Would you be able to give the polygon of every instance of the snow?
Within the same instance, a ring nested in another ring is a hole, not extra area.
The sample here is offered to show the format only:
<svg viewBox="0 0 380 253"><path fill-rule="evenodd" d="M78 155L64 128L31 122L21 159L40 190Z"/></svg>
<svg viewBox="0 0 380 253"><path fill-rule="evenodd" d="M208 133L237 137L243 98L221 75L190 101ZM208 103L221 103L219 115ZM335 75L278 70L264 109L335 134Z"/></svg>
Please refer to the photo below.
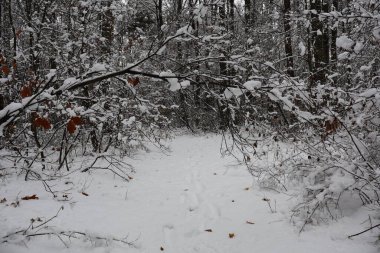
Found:
<svg viewBox="0 0 380 253"><path fill-rule="evenodd" d="M234 97L238 97L243 94L243 91L239 88L234 88L228 87L230 88L226 88L225 92L224 90L224 95L226 99L229 99Z"/></svg>
<svg viewBox="0 0 380 253"><path fill-rule="evenodd" d="M306 54L306 48L304 44L302 43L304 42L300 42L298 45L298 47L300 50L300 55L303 56Z"/></svg>
<svg viewBox="0 0 380 253"><path fill-rule="evenodd" d="M55 77L56 73L56 69L50 69L48 74L46 75L46 79L49 80Z"/></svg>
<svg viewBox="0 0 380 253"><path fill-rule="evenodd" d="M124 119L122 122L123 124L127 126L131 126L136 120L136 118L137 117L133 116L128 119Z"/></svg>
<svg viewBox="0 0 380 253"><path fill-rule="evenodd" d="M90 73L95 72L103 72L107 70L105 64L97 63L95 63L91 68L89 71Z"/></svg>
<svg viewBox="0 0 380 253"><path fill-rule="evenodd" d="M341 60L345 60L349 58L350 54L349 52L344 52L338 55L338 60L343 61Z"/></svg>
<svg viewBox="0 0 380 253"><path fill-rule="evenodd" d="M70 77L66 79L65 78L65 82L64 80L62 87L61 85L60 90L62 90L62 91L67 89L71 87L70 86L74 85L75 84L80 81L80 80L74 77Z"/></svg>
<svg viewBox="0 0 380 253"><path fill-rule="evenodd" d="M377 94L378 93L380 92L375 88L371 88L367 90L359 95L359 96L363 97L367 97L368 98L373 96Z"/></svg>
<svg viewBox="0 0 380 253"><path fill-rule="evenodd" d="M157 51L157 55L162 55L162 53L166 50L166 46L165 45L163 46Z"/></svg>
<svg viewBox="0 0 380 253"><path fill-rule="evenodd" d="M0 84L4 84L8 82L10 80L7 78L0 78Z"/></svg>
<svg viewBox="0 0 380 253"><path fill-rule="evenodd" d="M373 34L376 39L379 40L380 40L380 26L376 27L373 31Z"/></svg>
<svg viewBox="0 0 380 253"><path fill-rule="evenodd" d="M170 85L169 89L172 91L175 91L180 89L181 87L180 82L179 84L178 78L175 77L175 74L170 71L165 71L167 72L161 72L160 75L161 77L165 77L167 81L168 81Z"/></svg>
<svg viewBox="0 0 380 253"><path fill-rule="evenodd" d="M27 103L26 99L24 99L23 103L19 103L13 102L8 105L1 110L0 111L0 119L4 119L7 115L12 116L14 116L18 114L17 111L23 108L23 106ZM5 122L5 123L0 124L0 137L2 137L4 128L7 124L9 122ZM10 118L8 121L9 121L12 119Z"/></svg>
<svg viewBox="0 0 380 253"><path fill-rule="evenodd" d="M364 46L365 45L361 42L358 42L355 44L354 51L357 55L358 54L363 50Z"/></svg>
<svg viewBox="0 0 380 253"><path fill-rule="evenodd" d="M55 215L60 208L65 207L50 224L55 231L82 231L93 237L103 237L109 239L105 241L98 239L80 241L73 239L61 238L71 247L67 249L57 237L37 236L28 241L22 241L22 236L12 237L12 243L0 244L0 252L13 253L69 252L73 253L134 252L148 253L155 252L188 253L249 253L253 252L268 253L303 253L332 252L337 253L378 252L376 247L368 242L376 240L377 233L371 233L349 240L347 236L362 230L362 222L368 218L363 209L333 223L313 227L309 226L304 233L298 234L299 229L290 223L289 208L294 202L293 196L260 190L244 166L231 157L222 158L219 151L221 140L220 135L193 136L182 135L175 138L170 145L172 152L164 153L152 148L150 152L137 154L133 159L124 159L135 167L136 172L130 182L126 182L105 171L94 171L90 173L74 173L54 182L56 188L61 188L61 192L69 195L66 200L59 194L57 200L53 200L38 181L23 181L22 177L13 176L0 181L0 199L6 198L8 202L0 204L0 238L8 233L27 227L31 218L45 220ZM6 206L22 196L36 194L39 200L20 201L20 207ZM133 247L111 241L113 237L121 238L126 236L128 241L134 241ZM268 208L270 202L274 212ZM229 233L234 235L231 239Z"/></svg>
<svg viewBox="0 0 380 253"><path fill-rule="evenodd" d="M182 88L185 88L191 85L191 82L189 80L185 80L180 83Z"/></svg>
<svg viewBox="0 0 380 253"><path fill-rule="evenodd" d="M162 72L159 74L160 76L165 78L169 83L170 85L169 89L172 91L176 91L182 88L186 88L186 87L190 86L190 82L189 80L185 80L181 82L180 83L177 77L176 79L176 75L170 71L165 71L167 72Z"/></svg>
<svg viewBox="0 0 380 253"><path fill-rule="evenodd" d="M250 91L254 91L256 89L261 88L261 84L263 84L259 81L253 80L249 80L251 81L248 81L242 85L246 88L246 89Z"/></svg>
<svg viewBox="0 0 380 253"><path fill-rule="evenodd" d="M343 49L350 51L351 51L353 47L355 44L355 42L351 39L344 35L336 39L336 46Z"/></svg>
<svg viewBox="0 0 380 253"><path fill-rule="evenodd" d="M187 26L184 26L178 29L176 33L176 37L178 35L190 35L192 31L192 27L189 25L185 25Z"/></svg>

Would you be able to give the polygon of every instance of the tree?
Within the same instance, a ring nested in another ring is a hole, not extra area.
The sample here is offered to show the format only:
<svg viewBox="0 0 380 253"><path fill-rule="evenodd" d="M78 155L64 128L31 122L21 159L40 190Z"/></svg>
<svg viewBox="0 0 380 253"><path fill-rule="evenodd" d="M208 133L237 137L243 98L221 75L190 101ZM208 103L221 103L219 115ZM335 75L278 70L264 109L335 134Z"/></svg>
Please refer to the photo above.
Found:
<svg viewBox="0 0 380 253"><path fill-rule="evenodd" d="M329 58L329 34L328 25L320 20L320 14L323 12L328 13L328 2L325 0L316 0L310 2L311 20L312 33L313 55L314 61L313 78L312 76L313 83L322 83L326 82L326 76L328 72Z"/></svg>
<svg viewBox="0 0 380 253"><path fill-rule="evenodd" d="M292 77L296 76L295 75L294 70L293 57L293 53L291 35L291 16L290 18L291 12L291 4L290 0L284 0L284 21L285 41L285 50L287 65L287 74Z"/></svg>

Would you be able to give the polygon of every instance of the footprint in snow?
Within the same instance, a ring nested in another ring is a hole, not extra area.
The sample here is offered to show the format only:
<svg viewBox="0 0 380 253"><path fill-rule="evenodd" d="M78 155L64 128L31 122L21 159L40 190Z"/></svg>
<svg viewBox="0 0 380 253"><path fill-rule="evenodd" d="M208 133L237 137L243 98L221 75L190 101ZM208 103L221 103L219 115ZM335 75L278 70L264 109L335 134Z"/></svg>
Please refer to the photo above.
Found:
<svg viewBox="0 0 380 253"><path fill-rule="evenodd" d="M189 210L194 211L192 210L196 210L199 206L200 202L200 198L199 198L198 194L197 194L193 192L190 191L186 193L187 201L189 206Z"/></svg>
<svg viewBox="0 0 380 253"><path fill-rule="evenodd" d="M179 252L177 250L176 244L177 238L175 238L175 234L176 235L174 226L170 224L167 224L163 226L163 230L164 240L165 246L162 248L164 248L166 252L171 252L175 253Z"/></svg>

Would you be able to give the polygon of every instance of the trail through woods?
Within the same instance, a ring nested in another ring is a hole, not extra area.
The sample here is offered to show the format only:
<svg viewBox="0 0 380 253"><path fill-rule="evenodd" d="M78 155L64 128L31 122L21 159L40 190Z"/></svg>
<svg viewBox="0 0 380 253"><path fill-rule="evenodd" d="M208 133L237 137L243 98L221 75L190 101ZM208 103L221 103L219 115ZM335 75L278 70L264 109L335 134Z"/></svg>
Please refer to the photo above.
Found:
<svg viewBox="0 0 380 253"><path fill-rule="evenodd" d="M134 241L134 247L116 243L87 242L72 240L67 249L55 236L46 236L36 237L27 242L0 244L0 253L31 252L142 252L150 253L157 252L186 253L198 252L207 253L273 253L338 252L351 253L378 252L375 246L368 242L375 240L376 233L370 233L349 241L346 236L362 230L361 222L366 219L364 212L357 212L336 222L309 227L299 235L299 228L291 225L289 209L292 203L292 196L259 190L244 166L231 157L221 157L220 148L221 137L212 135L204 137L182 136L175 138L171 144L172 152L165 154L156 150L146 153L141 153L132 160L128 160L134 167L136 171L131 182L127 183L102 171L68 177L62 183L63 188L68 181L73 187L66 191L69 195L69 201L54 201L38 182L23 182L21 178L12 178L2 181L0 185L0 197L6 197L9 203L18 196L23 196L31 193L39 195L39 200L22 201L19 207L0 205L0 218L1 236L26 226L31 218L41 217L45 219L54 215L62 204L64 208L52 222L54 229L84 231L91 235L110 235L118 237L128 236L128 241ZM270 200L271 208L265 200Z"/></svg>

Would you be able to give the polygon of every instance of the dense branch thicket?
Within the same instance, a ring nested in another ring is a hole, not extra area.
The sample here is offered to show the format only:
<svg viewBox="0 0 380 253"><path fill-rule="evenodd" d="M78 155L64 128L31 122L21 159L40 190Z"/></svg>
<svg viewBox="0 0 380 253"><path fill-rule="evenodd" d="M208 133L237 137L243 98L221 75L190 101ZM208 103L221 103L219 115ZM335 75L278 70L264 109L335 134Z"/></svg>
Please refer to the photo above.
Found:
<svg viewBox="0 0 380 253"><path fill-rule="evenodd" d="M315 222L326 215L338 218L340 203L349 196L357 196L364 205L372 205L378 208L380 203L380 134L380 2L373 0L336 1L332 0L247 0L243 1L225 0L128 0L72 0L56 1L34 0L27 1L5 0L0 2L1 49L0 110L1 149L21 167L29 171L70 169L70 162L74 154L88 155L98 153L116 152L121 155L143 147L146 140L160 144L173 128L186 127L193 131L221 131L233 137L233 144L225 147L228 151L240 150L251 173L258 178L262 186L285 190L288 184L297 183L303 196L294 210L295 214L305 218L305 224Z"/></svg>

